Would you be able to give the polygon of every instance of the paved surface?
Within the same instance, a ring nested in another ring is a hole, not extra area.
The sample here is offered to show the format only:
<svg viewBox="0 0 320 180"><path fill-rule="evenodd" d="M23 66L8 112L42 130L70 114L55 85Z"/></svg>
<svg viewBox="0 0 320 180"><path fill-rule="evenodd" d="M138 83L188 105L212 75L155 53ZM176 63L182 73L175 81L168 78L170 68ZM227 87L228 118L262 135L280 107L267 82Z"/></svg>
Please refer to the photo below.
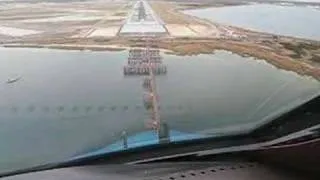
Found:
<svg viewBox="0 0 320 180"><path fill-rule="evenodd" d="M160 19L154 12L150 6L146 1L138 1L134 6L133 10L132 11L128 17L125 23L122 27L119 33L119 35L129 35L136 36L148 34L158 35L159 34L166 34L167 32L163 25L163 23Z"/></svg>

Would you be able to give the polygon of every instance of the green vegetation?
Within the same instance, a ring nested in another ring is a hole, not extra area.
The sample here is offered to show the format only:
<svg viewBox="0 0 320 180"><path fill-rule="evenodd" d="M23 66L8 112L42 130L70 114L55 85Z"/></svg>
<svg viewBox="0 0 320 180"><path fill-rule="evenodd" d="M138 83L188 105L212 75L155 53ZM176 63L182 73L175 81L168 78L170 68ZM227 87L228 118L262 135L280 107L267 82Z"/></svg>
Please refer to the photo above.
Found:
<svg viewBox="0 0 320 180"><path fill-rule="evenodd" d="M94 42L105 42L103 43L108 42L110 41L110 39L102 38L96 38L95 37Z"/></svg>
<svg viewBox="0 0 320 180"><path fill-rule="evenodd" d="M291 55L292 58L302 58L300 57L307 55L306 50L315 50L320 49L320 46L316 44L306 43L302 43L292 44L294 43L281 42L280 44L285 48L294 52L296 54Z"/></svg>
<svg viewBox="0 0 320 180"><path fill-rule="evenodd" d="M114 13L113 16L126 16L128 14L125 12L116 12L118 13Z"/></svg>
<svg viewBox="0 0 320 180"><path fill-rule="evenodd" d="M320 55L313 55L312 58L308 59L311 61L315 62L320 63Z"/></svg>

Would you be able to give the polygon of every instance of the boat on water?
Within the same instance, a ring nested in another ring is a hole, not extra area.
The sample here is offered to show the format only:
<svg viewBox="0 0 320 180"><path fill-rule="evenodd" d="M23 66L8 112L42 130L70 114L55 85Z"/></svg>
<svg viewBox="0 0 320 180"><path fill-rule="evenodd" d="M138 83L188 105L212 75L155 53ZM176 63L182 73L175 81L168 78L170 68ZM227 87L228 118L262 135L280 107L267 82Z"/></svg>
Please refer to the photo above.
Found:
<svg viewBox="0 0 320 180"><path fill-rule="evenodd" d="M9 79L5 82L8 84L14 83L20 80L21 78L22 77L19 77L15 78Z"/></svg>

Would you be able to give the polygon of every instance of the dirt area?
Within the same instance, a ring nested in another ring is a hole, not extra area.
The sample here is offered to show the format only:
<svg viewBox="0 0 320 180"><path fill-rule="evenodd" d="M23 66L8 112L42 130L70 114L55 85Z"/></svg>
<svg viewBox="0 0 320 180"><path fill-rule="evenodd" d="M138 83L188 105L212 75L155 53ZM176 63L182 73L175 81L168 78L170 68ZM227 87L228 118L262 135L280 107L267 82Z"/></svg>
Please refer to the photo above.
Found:
<svg viewBox="0 0 320 180"><path fill-rule="evenodd" d="M193 31L193 30L189 28L185 25L177 24L167 24L166 27L169 33L172 37L193 37L197 35L198 34Z"/></svg>
<svg viewBox="0 0 320 180"><path fill-rule="evenodd" d="M115 25L119 29L127 14L131 8L127 1L107 2L108 0L105 1L78 2L58 3L41 2L37 3L21 3L23 4L15 3L11 3L6 6L6 8L0 11L0 35L8 37L4 38L0 38L0 42L7 41L10 39L15 40L18 35L22 39L30 39L30 36L24 37L21 36L31 34L32 30L38 33L43 39L55 37L59 38L63 35L65 39L70 37L65 37L66 33L72 37L78 37L82 35L90 35L83 31L95 33L93 36L102 34L102 36L116 36L115 29ZM8 29L15 30L9 33ZM102 28L108 28L106 29L100 29Z"/></svg>
<svg viewBox="0 0 320 180"><path fill-rule="evenodd" d="M112 37L116 36L120 28L119 26L110 26L106 28L98 28L93 31L88 37Z"/></svg>
<svg viewBox="0 0 320 180"><path fill-rule="evenodd" d="M154 1L150 3L150 4L153 9L166 24L181 24L185 25L190 24L197 24L201 23L197 20L198 18L192 16L186 15L176 10L178 9L175 8L178 8L177 4L173 2L168 2Z"/></svg>
<svg viewBox="0 0 320 180"><path fill-rule="evenodd" d="M215 33L216 32L218 32L216 31L218 30L213 27L209 27L204 25L200 25L196 24L197 25L192 24L187 26L189 27L188 28L195 32L195 34L196 32L198 36L206 37L211 35Z"/></svg>

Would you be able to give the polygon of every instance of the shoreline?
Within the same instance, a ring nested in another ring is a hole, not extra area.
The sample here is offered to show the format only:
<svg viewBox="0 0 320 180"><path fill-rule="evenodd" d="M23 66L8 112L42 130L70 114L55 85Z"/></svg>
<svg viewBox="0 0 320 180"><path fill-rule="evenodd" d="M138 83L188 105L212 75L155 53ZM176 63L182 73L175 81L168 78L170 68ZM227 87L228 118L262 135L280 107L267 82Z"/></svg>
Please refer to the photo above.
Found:
<svg viewBox="0 0 320 180"><path fill-rule="evenodd" d="M260 60L265 61L270 64L277 68L282 69L287 71L291 71L303 76L310 76L320 81L320 68L312 66L305 62L300 62L288 57L270 53L267 49L262 48L258 46L253 47L252 45L245 46L242 44L236 44L236 42L219 42L222 40L218 40L215 42L206 42L191 44L191 46L183 42L177 43L175 44L178 46L174 46L170 43L162 42L161 41L157 42L157 46L160 50L166 54L174 55L179 56L195 56L203 54L214 54L214 52L219 50L224 51L230 52L238 55L242 57L250 57L254 60ZM87 51L106 51L110 52L115 51L123 51L127 50L132 47L136 48L140 48L139 44L138 46L130 45L126 46L122 44L110 46L86 46L76 45L68 44L70 45L62 44L49 45L33 44L12 44L8 45L1 45L2 48L28 48L43 49L41 48L50 49L55 49L69 51L67 50Z"/></svg>
<svg viewBox="0 0 320 180"><path fill-rule="evenodd" d="M266 4L279 6L290 7L294 6L295 7L320 7L320 1L318 2L314 2L294 1L284 1L278 0L280 1L267 1L263 2L257 1L250 1L230 2L210 2L200 3L196 1L186 2L175 2L178 6L182 6L177 9L178 10L192 10L210 8L219 8L228 7L245 6L249 5Z"/></svg>
<svg viewBox="0 0 320 180"><path fill-rule="evenodd" d="M246 57L248 56L264 60L278 68L296 72L299 74L313 76L320 81L320 41L306 39L280 35L252 30L230 25L226 25L214 22L183 13L182 9L186 3L180 2L153 1L149 4L163 22L168 34L164 36L155 38L154 45L166 53L181 56L190 56L204 54L211 54L217 50L225 50ZM115 24L110 24L107 17L121 14L123 18L127 13L130 5L127 7L122 4L115 4L115 8L107 7L95 7L100 14L106 10L109 14L105 15L105 19L100 20L91 25L80 26L82 22L77 22L75 27L70 27L69 25L59 21L58 24L68 29L66 32L50 33L50 32L37 35L32 35L9 39L3 38L0 46L7 48L39 48L87 51L123 51L133 47L137 48L142 47L145 43L140 37L124 37L117 34L113 28L120 29L122 24L120 21ZM188 7L195 6L202 7L209 6L206 4L191 2ZM66 11L70 11L70 7L64 7ZM236 2L236 4L243 4L243 2ZM25 25L21 24L22 30ZM59 5L59 11L61 6Z"/></svg>

